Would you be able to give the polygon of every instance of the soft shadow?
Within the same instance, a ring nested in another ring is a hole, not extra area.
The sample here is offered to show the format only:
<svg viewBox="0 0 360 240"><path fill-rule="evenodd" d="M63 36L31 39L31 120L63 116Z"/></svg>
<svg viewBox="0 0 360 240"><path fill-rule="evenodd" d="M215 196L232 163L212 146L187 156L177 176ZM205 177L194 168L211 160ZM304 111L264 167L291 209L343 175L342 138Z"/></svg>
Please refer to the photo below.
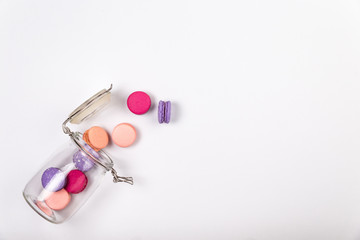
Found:
<svg viewBox="0 0 360 240"><path fill-rule="evenodd" d="M174 123L178 122L181 117L181 113L182 109L181 110L180 104L179 104L175 101L171 101L171 116L170 123Z"/></svg>

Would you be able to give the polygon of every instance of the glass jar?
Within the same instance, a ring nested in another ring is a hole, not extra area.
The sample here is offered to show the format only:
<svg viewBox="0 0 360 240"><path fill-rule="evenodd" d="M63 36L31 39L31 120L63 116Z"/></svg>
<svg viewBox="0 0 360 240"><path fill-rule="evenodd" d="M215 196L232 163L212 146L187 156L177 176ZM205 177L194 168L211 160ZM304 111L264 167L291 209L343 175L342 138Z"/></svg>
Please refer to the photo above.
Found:
<svg viewBox="0 0 360 240"><path fill-rule="evenodd" d="M70 139L69 143L60 149L52 155L47 163L39 170L27 184L23 192L23 195L28 204L41 216L45 219L53 223L62 223L74 214L87 200L98 187L105 174L109 171L112 173L114 182L125 182L133 185L133 181L131 177L119 177L113 167L113 161L105 151L101 150L97 152L90 147L82 138L82 134L78 132L72 132L66 125L68 122L78 124L96 112L110 101L110 93L112 86L107 90L103 90L93 96L73 111L63 124L63 130L65 134L69 135Z"/></svg>

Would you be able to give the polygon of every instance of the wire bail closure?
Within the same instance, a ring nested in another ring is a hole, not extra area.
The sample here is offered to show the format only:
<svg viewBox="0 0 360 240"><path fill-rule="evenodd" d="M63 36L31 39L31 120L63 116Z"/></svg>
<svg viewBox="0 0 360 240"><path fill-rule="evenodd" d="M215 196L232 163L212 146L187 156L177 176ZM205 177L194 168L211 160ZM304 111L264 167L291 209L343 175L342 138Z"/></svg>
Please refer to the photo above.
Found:
<svg viewBox="0 0 360 240"><path fill-rule="evenodd" d="M107 104L110 100L110 91L112 88L112 83L109 89L105 89L99 92L87 100L72 112L67 119L63 122L62 126L63 132L69 136L79 149L89 156L92 160L101 166L107 171L110 171L113 176L113 183L124 182L133 185L133 177L122 177L118 175L116 171L113 167L114 163L110 156L105 152L101 150L97 153L100 153L101 157L105 159L108 163L107 165L96 158L88 151L85 148L81 142L82 136L81 132L72 132L67 125L68 122L78 124L87 118L94 114Z"/></svg>

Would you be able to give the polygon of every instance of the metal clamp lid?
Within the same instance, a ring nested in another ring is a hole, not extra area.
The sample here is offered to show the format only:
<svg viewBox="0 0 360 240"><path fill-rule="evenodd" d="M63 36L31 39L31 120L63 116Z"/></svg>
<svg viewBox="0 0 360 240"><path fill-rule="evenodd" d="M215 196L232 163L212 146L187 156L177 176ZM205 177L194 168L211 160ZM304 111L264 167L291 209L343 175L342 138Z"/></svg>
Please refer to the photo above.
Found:
<svg viewBox="0 0 360 240"><path fill-rule="evenodd" d="M65 121L63 122L62 127L64 133L70 136L70 137L80 150L86 154L95 162L101 166L107 170L105 171L111 171L113 178L113 183L121 182L125 182L133 185L133 177L122 177L118 176L116 171L113 167L113 161L109 155L104 151L101 150L98 152L102 159L109 163L107 164L102 162L91 154L89 151L87 151L82 142L82 134L78 132L72 132L67 125L68 122L76 124L80 123L94 114L106 105L110 100L110 91L112 88L112 83L109 89L104 89L97 93L93 96L87 100L73 111Z"/></svg>

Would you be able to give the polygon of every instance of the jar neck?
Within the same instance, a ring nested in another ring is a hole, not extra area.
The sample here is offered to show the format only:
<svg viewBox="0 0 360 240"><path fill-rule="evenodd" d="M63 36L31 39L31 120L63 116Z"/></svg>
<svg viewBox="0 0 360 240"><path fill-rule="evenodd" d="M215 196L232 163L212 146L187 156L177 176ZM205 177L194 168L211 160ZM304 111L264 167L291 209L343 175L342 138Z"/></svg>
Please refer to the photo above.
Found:
<svg viewBox="0 0 360 240"><path fill-rule="evenodd" d="M114 183L121 182L125 182L130 184L133 185L133 178L131 177L123 177L119 176L114 168L114 164L112 159L111 158L105 151L101 150L100 149L97 153L92 149L98 156L93 156L95 155L90 152L92 151L87 150L85 141L82 138L82 133L78 132L70 132L69 135L72 140L78 148L94 161L94 163L102 167L107 171L111 171L111 172L113 176L113 181ZM89 148L91 148L90 145Z"/></svg>

